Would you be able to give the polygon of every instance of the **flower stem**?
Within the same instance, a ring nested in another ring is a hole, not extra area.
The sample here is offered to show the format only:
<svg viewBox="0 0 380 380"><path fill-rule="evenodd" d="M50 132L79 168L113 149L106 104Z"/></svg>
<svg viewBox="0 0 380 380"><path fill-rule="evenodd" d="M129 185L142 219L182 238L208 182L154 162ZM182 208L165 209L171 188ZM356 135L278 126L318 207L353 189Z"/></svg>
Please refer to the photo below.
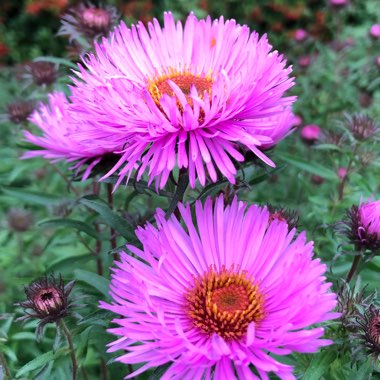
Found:
<svg viewBox="0 0 380 380"><path fill-rule="evenodd" d="M175 212L174 213L178 220L180 220L180 213L178 207L177 208L178 203L183 201L183 198L189 183L189 178L187 170L182 168L179 173L178 179L178 183L177 188L174 194L168 209L164 217L168 220L173 212Z"/></svg>
<svg viewBox="0 0 380 380"><path fill-rule="evenodd" d="M358 256L355 256L354 260L353 260L351 268L346 278L346 281L348 284L354 275L361 260L361 255L356 255Z"/></svg>
<svg viewBox="0 0 380 380"><path fill-rule="evenodd" d="M5 380L11 380L11 374L4 355L1 351L0 353L0 363L3 369L4 369L5 375Z"/></svg>
<svg viewBox="0 0 380 380"><path fill-rule="evenodd" d="M347 168L346 174L341 181L338 187L338 198L340 202L343 198L344 192L344 188L353 163L354 161L357 150L357 146L355 146L353 153L349 161Z"/></svg>
<svg viewBox="0 0 380 380"><path fill-rule="evenodd" d="M72 362L72 380L76 380L77 378L77 371L78 367L75 355L75 352L72 338L71 334L64 321L62 319L60 323L62 327L70 349L70 354Z"/></svg>
<svg viewBox="0 0 380 380"><path fill-rule="evenodd" d="M111 183L107 183L107 197L108 203L110 208L113 209L113 200L112 185ZM116 237L115 234L115 230L111 227L110 229L110 233L111 237L110 238L112 251L113 250L117 247ZM114 260L119 260L119 256L118 253L114 252L116 253L113 254Z"/></svg>

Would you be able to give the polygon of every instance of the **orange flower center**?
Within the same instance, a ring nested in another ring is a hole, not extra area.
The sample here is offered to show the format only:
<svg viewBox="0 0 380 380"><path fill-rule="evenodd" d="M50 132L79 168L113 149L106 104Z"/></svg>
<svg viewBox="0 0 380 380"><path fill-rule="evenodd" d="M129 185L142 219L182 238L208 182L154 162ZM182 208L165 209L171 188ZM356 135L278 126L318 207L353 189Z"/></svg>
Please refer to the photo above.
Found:
<svg viewBox="0 0 380 380"><path fill-rule="evenodd" d="M176 95L169 83L169 80L178 86L185 96L187 103L191 106L193 106L193 101L190 96L192 85L196 88L199 97L203 99L205 93L211 94L213 81L209 75L205 76L195 75L193 73L185 71L181 73L176 70L172 69L169 74L164 74L149 82L148 90L156 104L160 107L160 100L164 94L168 95L172 97ZM181 103L177 99L177 105L181 112L183 111Z"/></svg>
<svg viewBox="0 0 380 380"><path fill-rule="evenodd" d="M228 341L233 340L238 340L246 335L248 325L252 322L258 323L265 317L264 306L264 299L263 295L259 290L259 286L250 279L245 271L234 271L234 266L227 270L224 266L218 274L212 267L208 272L196 279L193 286L187 292L185 296L187 302L186 307L187 313L194 326L195 326L209 336L215 333Z"/></svg>

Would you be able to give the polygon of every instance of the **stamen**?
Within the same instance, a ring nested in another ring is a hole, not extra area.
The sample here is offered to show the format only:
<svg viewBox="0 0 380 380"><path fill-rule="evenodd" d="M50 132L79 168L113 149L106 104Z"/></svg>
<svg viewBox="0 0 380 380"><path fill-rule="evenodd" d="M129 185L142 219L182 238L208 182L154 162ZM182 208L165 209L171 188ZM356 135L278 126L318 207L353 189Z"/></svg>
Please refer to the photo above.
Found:
<svg viewBox="0 0 380 380"><path fill-rule="evenodd" d="M235 271L233 266L228 271L225 267L218 273L211 267L207 273L196 279L193 287L189 289L185 296L187 302L186 306L188 315L194 326L198 328L208 335L216 333L227 340L237 340L245 336L249 325L252 322L258 323L265 317L264 306L264 299L263 295L259 290L259 286L250 279L245 271Z"/></svg>

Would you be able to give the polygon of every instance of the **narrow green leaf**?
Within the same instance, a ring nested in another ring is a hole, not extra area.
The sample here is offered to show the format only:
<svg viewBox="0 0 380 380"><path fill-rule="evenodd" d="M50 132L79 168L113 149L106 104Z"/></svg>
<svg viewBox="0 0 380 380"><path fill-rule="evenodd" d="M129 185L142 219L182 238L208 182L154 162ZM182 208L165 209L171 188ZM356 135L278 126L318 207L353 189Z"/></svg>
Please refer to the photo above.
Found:
<svg viewBox="0 0 380 380"><path fill-rule="evenodd" d="M108 298L109 296L109 280L99 275L92 272L86 271L80 269L76 269L74 272L75 276L78 280L86 283L97 290Z"/></svg>
<svg viewBox="0 0 380 380"><path fill-rule="evenodd" d="M250 186L251 186L255 185L264 181L272 175L281 171L287 166L285 165L279 165L279 166L272 170L269 170L271 171L259 175L255 177L248 182Z"/></svg>
<svg viewBox="0 0 380 380"><path fill-rule="evenodd" d="M19 378L25 374L31 371L38 369L42 367L48 363L54 360L60 356L66 351L64 350L59 350L54 353L53 351L50 351L41 355L29 362L27 364L20 368L16 374L16 378Z"/></svg>
<svg viewBox="0 0 380 380"><path fill-rule="evenodd" d="M67 66L76 70L78 70L78 69L77 65L67 59L50 56L46 56L44 57L39 57L35 59L35 61L39 61L50 62L56 64L63 65Z"/></svg>
<svg viewBox="0 0 380 380"><path fill-rule="evenodd" d="M64 259L60 258L54 261L47 266L47 271L49 272L62 271L62 269L67 268L71 268L78 267L78 266L81 262L82 264L91 260L94 260L95 258L93 254L87 254L83 255L84 254L81 255L65 257Z"/></svg>
<svg viewBox="0 0 380 380"><path fill-rule="evenodd" d="M321 165L314 162L310 162L303 159L299 157L293 157L286 155L282 155L281 158L286 162L297 168L308 172L314 174L318 175L326 179L331 179L336 180L337 178L337 174L333 171Z"/></svg>
<svg viewBox="0 0 380 380"><path fill-rule="evenodd" d="M79 200L80 203L97 212L103 219L107 224L118 232L126 239L129 241L135 240L134 227L121 217L108 206L105 202L100 199L93 196L86 196Z"/></svg>
<svg viewBox="0 0 380 380"><path fill-rule="evenodd" d="M70 227L82 232L83 232L92 237L93 237L98 240L103 240L107 238L103 235L102 235L91 226L85 222L73 219L67 219L61 218L63 219L54 219L42 221L37 224L41 226L65 227Z"/></svg>
<svg viewBox="0 0 380 380"><path fill-rule="evenodd" d="M49 194L42 193L31 191L27 191L16 188L7 187L7 188L1 186L0 191L5 194L29 204L52 205L59 204L66 200L60 196Z"/></svg>
<svg viewBox="0 0 380 380"><path fill-rule="evenodd" d="M327 350L319 354L315 354L312 359L309 365L302 378L304 380L320 380L322 376L326 372L328 368L335 358L336 354L333 350Z"/></svg>

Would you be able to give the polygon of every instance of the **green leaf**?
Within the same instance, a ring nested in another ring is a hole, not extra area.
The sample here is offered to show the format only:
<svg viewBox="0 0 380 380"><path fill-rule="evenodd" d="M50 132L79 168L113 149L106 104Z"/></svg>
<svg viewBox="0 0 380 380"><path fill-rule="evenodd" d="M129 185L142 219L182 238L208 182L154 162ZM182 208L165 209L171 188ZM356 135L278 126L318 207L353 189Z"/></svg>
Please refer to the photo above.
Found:
<svg viewBox="0 0 380 380"><path fill-rule="evenodd" d="M6 187L0 187L1 192L5 194L29 204L38 204L47 206L48 205L54 205L59 204L66 200L61 197L61 196L31 191L21 190L17 188Z"/></svg>
<svg viewBox="0 0 380 380"><path fill-rule="evenodd" d="M337 180L337 174L333 171L321 165L314 162L310 162L298 157L294 157L286 155L282 155L281 158L286 162L297 168L322 177L328 179Z"/></svg>
<svg viewBox="0 0 380 380"><path fill-rule="evenodd" d="M80 263L84 263L95 259L95 256L92 254L87 254L83 255L84 254L81 255L65 257L64 259L60 258L54 261L47 266L47 271L49 272L62 271L65 267L69 268L78 267Z"/></svg>
<svg viewBox="0 0 380 380"><path fill-rule="evenodd" d="M80 203L97 212L103 219L107 224L118 232L126 239L129 241L132 241L136 239L134 232L134 227L121 217L115 212L102 200L96 197L92 196L85 196L79 200Z"/></svg>
<svg viewBox="0 0 380 380"><path fill-rule="evenodd" d="M79 269L76 269L74 272L75 276L78 280L86 283L97 290L108 298L109 296L109 280L95 273Z"/></svg>
<svg viewBox="0 0 380 380"><path fill-rule="evenodd" d="M323 374L326 373L328 368L335 358L336 354L333 350L327 350L319 354L314 355L302 378L304 380L320 380Z"/></svg>
<svg viewBox="0 0 380 380"><path fill-rule="evenodd" d="M69 227L73 228L79 231L83 232L92 237L93 237L98 240L105 240L106 238L105 236L100 234L96 229L84 222L78 220L72 219L66 219L63 218L59 219L54 219L42 221L37 224L41 226Z"/></svg>
<svg viewBox="0 0 380 380"><path fill-rule="evenodd" d="M72 62L66 59L62 58L55 57L51 56L46 56L44 57L39 57L34 60L34 61L38 61L49 62L60 65L64 65L74 69L77 70L78 70L78 66Z"/></svg>
<svg viewBox="0 0 380 380"><path fill-rule="evenodd" d="M40 368L59 357L60 356L67 350L59 350L54 353L53 351L50 351L41 355L29 362L27 364L20 368L16 374L16 378L18 378L29 372Z"/></svg>
<svg viewBox="0 0 380 380"><path fill-rule="evenodd" d="M250 186L252 186L260 183L264 181L272 175L281 171L287 166L285 165L281 165L270 171L259 175L255 177L248 182Z"/></svg>

